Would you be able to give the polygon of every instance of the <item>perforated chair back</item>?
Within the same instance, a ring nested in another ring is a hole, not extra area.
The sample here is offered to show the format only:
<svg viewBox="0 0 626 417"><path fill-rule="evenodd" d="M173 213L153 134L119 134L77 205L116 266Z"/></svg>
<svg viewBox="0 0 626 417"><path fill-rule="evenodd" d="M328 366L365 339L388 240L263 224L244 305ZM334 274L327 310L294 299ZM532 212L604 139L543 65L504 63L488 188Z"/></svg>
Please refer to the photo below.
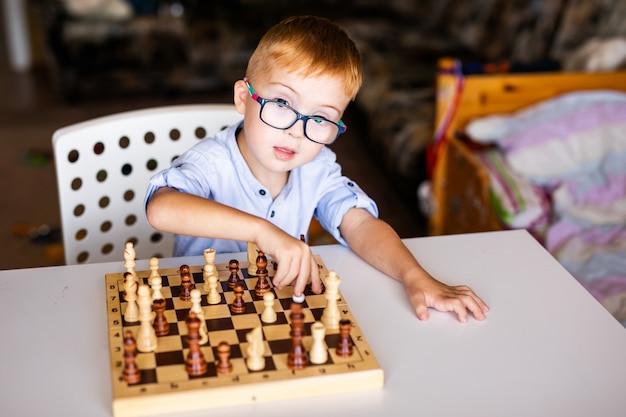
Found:
<svg viewBox="0 0 626 417"><path fill-rule="evenodd" d="M130 241L134 243L137 259L146 259L153 256L167 257L173 254L173 235L156 231L145 220L143 204L149 178L157 172L170 165L171 161L203 138L212 136L221 129L243 119L232 105L208 104L169 106L126 112L90 120L59 129L52 136L59 196L65 258L66 265L73 264L112 261L123 261L123 253L126 243Z"/></svg>

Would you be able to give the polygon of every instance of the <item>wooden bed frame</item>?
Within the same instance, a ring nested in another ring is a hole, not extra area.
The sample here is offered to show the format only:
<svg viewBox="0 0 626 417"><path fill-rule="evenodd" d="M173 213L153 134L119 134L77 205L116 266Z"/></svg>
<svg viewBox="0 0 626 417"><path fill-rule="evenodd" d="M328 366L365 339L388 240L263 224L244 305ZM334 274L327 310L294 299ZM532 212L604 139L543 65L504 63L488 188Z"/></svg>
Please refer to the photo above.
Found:
<svg viewBox="0 0 626 417"><path fill-rule="evenodd" d="M564 93L578 90L607 89L626 91L626 71L605 73L564 73L490 74L463 76L458 72L459 62L444 58L439 64L440 72L437 79L436 143L431 174L434 207L429 219L429 234L434 235L466 233L499 230L504 228L491 206L489 196L489 177L467 144L458 137L469 120L490 114L512 112L541 101Z"/></svg>

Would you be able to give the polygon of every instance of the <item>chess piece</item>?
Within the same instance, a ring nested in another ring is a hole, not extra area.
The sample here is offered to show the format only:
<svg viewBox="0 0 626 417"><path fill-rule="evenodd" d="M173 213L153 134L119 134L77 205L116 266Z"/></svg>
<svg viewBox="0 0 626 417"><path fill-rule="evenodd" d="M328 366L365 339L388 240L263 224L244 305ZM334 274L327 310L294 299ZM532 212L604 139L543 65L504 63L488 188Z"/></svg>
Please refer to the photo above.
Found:
<svg viewBox="0 0 626 417"><path fill-rule="evenodd" d="M156 257L151 257L149 261L150 275L148 280L151 287L152 289L153 287L153 282L157 277L161 279L161 276L159 270L159 259Z"/></svg>
<svg viewBox="0 0 626 417"><path fill-rule="evenodd" d="M261 320L266 323L274 323L277 319L277 315L274 309L274 303L275 297L273 292L269 291L264 294L263 297L264 310L261 316Z"/></svg>
<svg viewBox="0 0 626 417"><path fill-rule="evenodd" d="M219 278L214 266L215 265L207 264L204 268L203 274L205 278L204 284L208 286L207 303L213 305L221 303L221 297L218 290L218 284Z"/></svg>
<svg viewBox="0 0 626 417"><path fill-rule="evenodd" d="M350 336L351 321L348 319L343 319L339 321L340 335L340 340L337 346L336 351L337 356L345 358L352 356L353 352L353 345Z"/></svg>
<svg viewBox="0 0 626 417"><path fill-rule="evenodd" d="M126 307L124 313L124 320L128 323L135 323L139 321L139 313L137 301L137 293L138 285L134 274L130 272L124 272L124 278L125 298L127 302Z"/></svg>
<svg viewBox="0 0 626 417"><path fill-rule="evenodd" d="M193 288L193 283L191 273L188 265L181 265L180 270L181 283L180 286L180 297L179 295L181 301L191 301L191 291Z"/></svg>
<svg viewBox="0 0 626 417"><path fill-rule="evenodd" d="M231 259L229 262L229 266L230 276L227 282L228 282L228 287L232 289L233 287L234 289L235 284L240 281L238 274L239 268L239 262L235 259Z"/></svg>
<svg viewBox="0 0 626 417"><path fill-rule="evenodd" d="M245 313L246 309L245 301L243 300L244 288L243 284L241 282L237 282L233 289L234 295L234 299L232 303L230 308L232 313L237 314Z"/></svg>
<svg viewBox="0 0 626 417"><path fill-rule="evenodd" d="M325 341L325 337L326 329L322 322L317 321L311 325L311 332L313 340L311 347L309 351L309 359L311 363L316 364L322 364L326 363L328 359L328 355L327 346Z"/></svg>
<svg viewBox="0 0 626 417"><path fill-rule="evenodd" d="M302 305L295 302L291 304L290 320L291 322L291 328L290 335L292 340L292 344L288 354L287 363L289 368L293 370L303 370L306 366L306 355L303 344L304 330L304 315L302 311Z"/></svg>
<svg viewBox="0 0 626 417"><path fill-rule="evenodd" d="M157 276L152 277L150 283L151 281L152 295L152 299L155 300L163 299L165 298L162 293L161 291L162 287L162 277L159 275L155 275Z"/></svg>
<svg viewBox="0 0 626 417"><path fill-rule="evenodd" d="M218 344L217 350L218 360L217 367L217 371L218 375L224 375L232 373L233 368L232 364L230 360L230 350L231 350L230 346L227 342L223 341Z"/></svg>
<svg viewBox="0 0 626 417"><path fill-rule="evenodd" d="M140 325L137 336L137 350L141 352L153 352L157 346L157 337L154 329L152 325L153 314L152 311L152 302L149 287L143 284L138 287L138 293L137 302L139 306L139 317Z"/></svg>
<svg viewBox="0 0 626 417"><path fill-rule="evenodd" d="M248 272L248 276L256 276L257 272L256 260L259 250L255 243L248 242L247 247Z"/></svg>
<svg viewBox="0 0 626 417"><path fill-rule="evenodd" d="M267 258L263 252L259 251L256 259L257 273L258 279L255 288L255 292L256 296L261 297L270 289L270 284L268 278L268 273L267 266L268 262Z"/></svg>
<svg viewBox="0 0 626 417"><path fill-rule="evenodd" d="M205 344L209 341L208 335L208 331L203 311L201 305L201 292L197 289L193 289L191 292L191 298L192 306L189 312L193 312L200 321L199 336L200 334L200 344Z"/></svg>
<svg viewBox="0 0 626 417"><path fill-rule="evenodd" d="M207 371L207 364L200 348L200 335L201 319L197 317L195 312L191 311L186 321L187 329L188 329L187 340L189 348L185 363L185 369L188 375L193 376L199 376L204 375Z"/></svg>
<svg viewBox="0 0 626 417"><path fill-rule="evenodd" d="M209 281L211 276L214 275L217 277L217 272L214 264L216 252L214 249L205 249L203 253L204 254L205 264L203 268L203 292L210 292L210 285Z"/></svg>
<svg viewBox="0 0 626 417"><path fill-rule="evenodd" d="M124 334L124 360L125 364L123 372L123 379L129 384L135 384L139 383L141 379L141 375L138 367L136 363L136 342L130 330L126 330Z"/></svg>
<svg viewBox="0 0 626 417"><path fill-rule="evenodd" d="M339 326L339 320L340 314L337 303L339 293L338 288L340 283L340 279L334 271L329 271L328 277L325 281L325 288L326 286L325 297L327 300L327 304L323 312L321 319L327 329L337 329Z"/></svg>
<svg viewBox="0 0 626 417"><path fill-rule="evenodd" d="M257 325L253 330L246 334L246 339L248 343L246 351L248 357L246 361L247 367L252 371L259 371L265 369L265 364L263 335L261 327Z"/></svg>
<svg viewBox="0 0 626 417"><path fill-rule="evenodd" d="M126 243L124 253L125 267L127 272L129 272L136 276L135 270L136 262L135 263L136 254L133 243L129 241Z"/></svg>
<svg viewBox="0 0 626 417"><path fill-rule="evenodd" d="M153 327L155 331L156 336L159 337L168 335L170 331L170 327L168 322L165 316L164 312L166 308L166 301L162 298L153 300L153 309L155 314L154 318Z"/></svg>

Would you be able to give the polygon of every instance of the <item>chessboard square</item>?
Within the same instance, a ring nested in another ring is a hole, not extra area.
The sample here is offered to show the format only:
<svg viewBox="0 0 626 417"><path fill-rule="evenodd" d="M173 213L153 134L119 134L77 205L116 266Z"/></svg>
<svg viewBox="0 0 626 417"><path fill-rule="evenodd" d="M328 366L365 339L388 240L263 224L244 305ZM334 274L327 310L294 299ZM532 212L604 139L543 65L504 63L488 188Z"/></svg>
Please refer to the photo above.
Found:
<svg viewBox="0 0 626 417"><path fill-rule="evenodd" d="M229 305L225 304L220 304L218 305L212 305L203 307L203 312L206 319L229 318L231 314Z"/></svg>
<svg viewBox="0 0 626 417"><path fill-rule="evenodd" d="M172 309L170 309L164 311L164 315L166 319L170 325L177 322L178 320L178 318L176 314L176 311Z"/></svg>
<svg viewBox="0 0 626 417"><path fill-rule="evenodd" d="M170 335L158 337L157 342L157 352L166 352L180 350L182 347L181 338L177 335Z"/></svg>
<svg viewBox="0 0 626 417"><path fill-rule="evenodd" d="M185 357L182 348L176 351L158 352L154 354L157 366L159 367L164 366L185 364Z"/></svg>
<svg viewBox="0 0 626 417"><path fill-rule="evenodd" d="M283 325L265 326L263 327L263 331L265 339L269 341L284 339L290 339L290 334L291 326L288 324L281 324Z"/></svg>
<svg viewBox="0 0 626 417"><path fill-rule="evenodd" d="M184 381L188 381L188 376L186 372L185 367L180 365L171 365L169 366L161 366L156 369L157 379L160 384L164 383L168 383Z"/></svg>
<svg viewBox="0 0 626 417"><path fill-rule="evenodd" d="M183 308L177 309L175 310L176 316L176 321L179 322L185 322L188 317L191 306L189 302L189 304L187 308Z"/></svg>
<svg viewBox="0 0 626 417"><path fill-rule="evenodd" d="M245 314L241 315L233 315L231 319L235 329L246 329L250 330L254 328L262 325L261 321L258 314Z"/></svg>
<svg viewBox="0 0 626 417"><path fill-rule="evenodd" d="M231 317L225 317L221 318L210 319L206 320L208 332L223 331L235 329Z"/></svg>
<svg viewBox="0 0 626 417"><path fill-rule="evenodd" d="M139 352L136 356L136 363L138 368L141 369L146 369L155 368L156 366L156 360L154 354L155 353L143 353Z"/></svg>
<svg viewBox="0 0 626 417"><path fill-rule="evenodd" d="M232 345L238 344L238 339L237 334L235 330L223 330L219 331L209 331L209 342L211 346L217 346L219 343L224 341Z"/></svg>
<svg viewBox="0 0 626 417"><path fill-rule="evenodd" d="M200 289L204 281L203 273L201 272L194 272L193 274L192 272L193 282L196 284L197 288L199 283L199 285Z"/></svg>
<svg viewBox="0 0 626 417"><path fill-rule="evenodd" d="M306 298L306 302L310 309L311 308L325 308L327 304L327 300L324 295L320 295L314 294L312 295L308 295Z"/></svg>
<svg viewBox="0 0 626 417"><path fill-rule="evenodd" d="M212 347L207 343L206 345L202 345L201 344L200 349L204 357L206 362L212 362L216 360L216 357L214 356L214 352ZM185 355L187 354L186 352Z"/></svg>
<svg viewBox="0 0 626 417"><path fill-rule="evenodd" d="M286 286L281 289L275 288L274 286L274 291L277 299L286 299L291 300L291 299L293 295L293 287L289 286Z"/></svg>
<svg viewBox="0 0 626 417"><path fill-rule="evenodd" d="M140 380L139 385L144 384L153 384L158 382L157 377L156 370L155 368L152 368L148 369L140 369Z"/></svg>
<svg viewBox="0 0 626 417"><path fill-rule="evenodd" d="M276 371L282 371L289 370L288 363L288 353L284 353L280 354L273 354L272 357Z"/></svg>
<svg viewBox="0 0 626 417"><path fill-rule="evenodd" d="M350 356L345 358L341 357L336 354L336 346L329 349L329 357L334 364L344 364L349 363L362 362L363 360L358 350L353 347L353 354Z"/></svg>
<svg viewBox="0 0 626 417"><path fill-rule="evenodd" d="M267 323L263 322L264 327L265 326L274 326L279 325L288 324L288 321L284 312L280 311L281 312L276 312L276 319L277 320L272 323Z"/></svg>
<svg viewBox="0 0 626 417"><path fill-rule="evenodd" d="M243 357L233 358L232 350L231 353L231 362L233 366L233 370L231 374L232 375L245 375L249 372L246 365L245 360L245 359L241 358Z"/></svg>
<svg viewBox="0 0 626 417"><path fill-rule="evenodd" d="M177 273L174 275L169 275L167 278L168 283L167 285L171 288L179 288L181 283L181 279L179 274ZM163 286L165 286L165 284L163 281Z"/></svg>
<svg viewBox="0 0 626 417"><path fill-rule="evenodd" d="M271 351L273 355L282 354L287 354L290 350L292 346L292 339L280 339L278 340L268 340L268 344Z"/></svg>
<svg viewBox="0 0 626 417"><path fill-rule="evenodd" d="M166 309L167 307L167 301L172 298L171 289L172 288L164 286L161 288L161 292L164 298L165 300L166 298Z"/></svg>
<svg viewBox="0 0 626 417"><path fill-rule="evenodd" d="M191 301L182 301L179 296L177 296L172 298L173 305L174 309L179 310L184 310L188 311L191 307L192 304Z"/></svg>
<svg viewBox="0 0 626 417"><path fill-rule="evenodd" d="M169 288L170 284L170 281L168 276L163 276L163 275L161 276L162 282L162 289Z"/></svg>

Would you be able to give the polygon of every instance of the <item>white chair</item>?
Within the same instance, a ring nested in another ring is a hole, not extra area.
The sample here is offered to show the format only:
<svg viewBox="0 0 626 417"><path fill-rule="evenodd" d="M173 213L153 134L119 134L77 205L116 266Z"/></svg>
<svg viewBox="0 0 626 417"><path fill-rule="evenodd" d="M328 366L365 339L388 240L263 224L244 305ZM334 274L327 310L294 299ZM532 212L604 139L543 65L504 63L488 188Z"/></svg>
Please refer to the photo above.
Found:
<svg viewBox="0 0 626 417"><path fill-rule="evenodd" d="M171 161L201 139L214 134L225 127L243 119L232 105L207 104L170 106L126 112L89 120L59 129L52 135L59 196L65 258L66 265L73 264L112 261L123 261L123 253L126 243L130 241L134 243L137 259L146 259L153 256L166 257L173 255L173 235L156 231L145 220L143 204L149 178L160 170L170 165Z"/></svg>

